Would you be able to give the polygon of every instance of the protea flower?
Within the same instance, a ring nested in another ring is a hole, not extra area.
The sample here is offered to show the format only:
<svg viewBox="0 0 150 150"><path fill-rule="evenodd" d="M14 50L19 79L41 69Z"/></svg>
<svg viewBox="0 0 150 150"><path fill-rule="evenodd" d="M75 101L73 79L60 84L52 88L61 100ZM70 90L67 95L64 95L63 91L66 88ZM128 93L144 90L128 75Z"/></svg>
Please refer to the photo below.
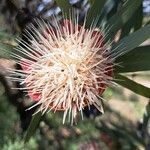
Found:
<svg viewBox="0 0 150 150"><path fill-rule="evenodd" d="M26 31L25 35L29 42L24 41L20 39L20 45L15 49L22 55L16 54L13 55L18 59L17 63L21 65L22 70L15 70L15 74L21 76L21 78L18 78L21 84L25 84L24 91L28 91L27 92L32 101L37 103L30 108L39 105L39 111L45 112L50 110L55 112L56 111L64 111L63 120L64 124L67 114L68 114L71 124L79 111L82 114L83 109L88 106L90 110L90 105L94 105L99 111L104 112L101 103L102 98L101 96L104 91L112 82L113 59L111 56L109 49L110 45L108 44L104 44L104 36L102 31L95 28L94 23L89 30L85 28L85 21L82 26L78 25L78 18L73 22L71 18L70 20L64 19L58 22L55 18L53 25L38 19L36 25L31 24Z"/></svg>

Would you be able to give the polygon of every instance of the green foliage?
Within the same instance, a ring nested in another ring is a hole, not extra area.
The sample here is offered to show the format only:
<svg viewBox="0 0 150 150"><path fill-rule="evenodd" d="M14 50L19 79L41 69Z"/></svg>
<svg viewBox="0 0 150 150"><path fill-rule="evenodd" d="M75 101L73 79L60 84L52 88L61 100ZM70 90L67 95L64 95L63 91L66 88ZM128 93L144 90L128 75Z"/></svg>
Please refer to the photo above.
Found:
<svg viewBox="0 0 150 150"><path fill-rule="evenodd" d="M98 0L93 0L91 3L91 7L89 11L88 10L86 25L88 27L92 26L91 25L91 23L95 21L95 17L100 17L101 11L103 7L106 2L106 0L96 1Z"/></svg>
<svg viewBox="0 0 150 150"><path fill-rule="evenodd" d="M26 144L24 144L24 141L19 139L17 139L13 142L11 141L7 141L6 143L1 150L33 150L37 149L37 144L35 140L36 139L30 139L30 141Z"/></svg>
<svg viewBox="0 0 150 150"><path fill-rule="evenodd" d="M144 96L148 98L150 98L150 88L149 88L137 83L130 79L126 77L119 74L118 74L115 76L117 80L116 82L124 87L129 89L136 93L137 94Z"/></svg>
<svg viewBox="0 0 150 150"><path fill-rule="evenodd" d="M137 31L133 33L128 36L127 36L122 39L117 43L115 45L112 49L112 54L114 51L114 55L117 56L118 54L122 55L132 50L138 46L150 37L150 24L148 25L147 25L143 27Z"/></svg>
<svg viewBox="0 0 150 150"><path fill-rule="evenodd" d="M136 12L132 15L131 19L130 19L123 25L121 33L121 38L122 38L130 33L131 30L134 30L135 31L139 29L140 28L141 28L143 20L143 9L142 11L143 7L141 3L140 7L135 11Z"/></svg>
<svg viewBox="0 0 150 150"><path fill-rule="evenodd" d="M0 33L0 58L4 58L9 59L11 58L11 53L14 47L11 43L10 45L9 42L5 42L13 39L13 36L9 34L3 30L1 28Z"/></svg>
<svg viewBox="0 0 150 150"><path fill-rule="evenodd" d="M18 116L14 107L13 107L8 103L4 88L0 82L0 85L0 113L0 134L4 136L0 136L0 147L2 147L2 146L7 140L7 138L10 138L13 134L13 141L15 137L16 139L16 135L15 135L18 124L15 122L18 120Z"/></svg>
<svg viewBox="0 0 150 150"><path fill-rule="evenodd" d="M121 66L116 66L115 71L115 72L120 73L134 72L141 71L146 71L150 70L150 62L149 64L150 56L150 50L149 52L150 46L141 46L139 47L138 47L134 49L130 52L129 52L122 56L116 59L116 63L119 63L120 65Z"/></svg>
<svg viewBox="0 0 150 150"><path fill-rule="evenodd" d="M109 34L106 40L111 39L115 36L113 35L116 35L117 31L127 23L132 16L140 6L142 4L142 0L138 0L134 1L132 0L127 0L127 1L123 6L123 8L119 8L121 9L109 19L106 25L107 26L110 28L108 35Z"/></svg>
<svg viewBox="0 0 150 150"><path fill-rule="evenodd" d="M31 138L27 144L24 144L24 140L22 139L21 138L21 134L20 136L21 130L19 126L20 125L19 118L19 117L14 107L9 104L7 100L7 97L5 93L5 90L2 84L0 82L0 98L1 96L0 103L1 101L0 106L0 136L0 150L33 150L37 149L37 143L35 139Z"/></svg>
<svg viewBox="0 0 150 150"><path fill-rule="evenodd" d="M34 115L33 116L29 126L26 134L25 137L24 141L27 142L28 142L31 137L32 135L33 137L34 132L35 134L36 129L38 126L41 119L42 114L43 113L39 112Z"/></svg>

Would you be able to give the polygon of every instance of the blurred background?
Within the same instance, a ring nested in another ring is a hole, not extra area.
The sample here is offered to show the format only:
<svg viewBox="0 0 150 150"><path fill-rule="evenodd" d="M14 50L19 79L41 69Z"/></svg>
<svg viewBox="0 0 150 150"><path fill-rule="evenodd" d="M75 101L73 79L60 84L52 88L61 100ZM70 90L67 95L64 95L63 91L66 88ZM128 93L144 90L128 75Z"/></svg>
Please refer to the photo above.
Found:
<svg viewBox="0 0 150 150"><path fill-rule="evenodd" d="M146 150L144 149L150 150L150 125L149 121L150 115L150 99L138 95L129 90L118 85L109 88L104 92L103 97L107 100L103 102L105 114L101 115L93 106L90 112L86 108L84 111L84 120L78 119L78 124L74 126L70 126L70 124L62 125L62 113L50 113L44 116L43 117L36 132L29 141L30 142L24 144L24 136L31 120L34 109L29 111L25 111L31 104L30 100L23 92L12 88L18 87L18 83L10 81L8 78L7 68L14 68L19 67L13 61L6 58L0 58L0 150L75 150ZM0 52L6 47L10 49L16 45L15 38L22 34L23 31L27 24L33 21L33 19L41 17L46 20L50 20L51 14L59 15L61 14L61 10L55 1L51 0L0 0ZM140 27L146 22L150 21L150 0L143 0L142 4L136 13L133 17L138 16L137 20L139 21ZM106 21L109 18L122 7L126 0L108 0L107 5L102 9L103 14L107 13ZM126 74L129 78L150 88L150 71L142 72L130 73ZM86 12L90 9L90 4L88 0L70 0L70 3L74 8L79 10L80 14L80 20L82 21ZM150 40L148 40L142 45L146 45L150 44ZM146 119L146 127L143 123L143 118ZM6 45L11 43L12 47L8 47Z"/></svg>

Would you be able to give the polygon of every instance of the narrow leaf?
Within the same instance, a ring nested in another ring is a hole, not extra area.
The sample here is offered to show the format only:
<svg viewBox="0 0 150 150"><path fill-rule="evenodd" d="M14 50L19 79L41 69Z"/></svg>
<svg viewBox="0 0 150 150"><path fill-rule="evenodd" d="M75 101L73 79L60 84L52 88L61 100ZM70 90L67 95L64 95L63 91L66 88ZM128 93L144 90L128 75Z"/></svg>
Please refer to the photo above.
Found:
<svg viewBox="0 0 150 150"><path fill-rule="evenodd" d="M142 0L138 0L134 1L133 0L129 0L124 4L123 8L110 18L107 23L106 26L110 28L109 35L108 37L107 35L106 41L113 38L117 31L131 18L135 11L139 8L142 3Z"/></svg>
<svg viewBox="0 0 150 150"><path fill-rule="evenodd" d="M113 52L112 56L119 56L124 54L130 51L138 46L150 37L150 24L148 25L147 25L137 31L122 39L117 43L115 45L112 49L112 54Z"/></svg>
<svg viewBox="0 0 150 150"><path fill-rule="evenodd" d="M127 22L126 24L125 22L125 24L121 30L121 34L120 39L124 37L125 36L126 36L130 33L131 29L135 31L141 28L143 19L143 11L142 10L143 8L141 4L140 7L136 10L132 16Z"/></svg>
<svg viewBox="0 0 150 150"><path fill-rule="evenodd" d="M115 72L120 73L134 72L141 71L146 71L150 70L150 45L148 46L144 46L138 47L134 49L128 53L127 53L124 55L116 59L116 63L120 63L121 67L120 66L116 66L115 68Z"/></svg>
<svg viewBox="0 0 150 150"><path fill-rule="evenodd" d="M143 21L143 5L141 4L137 11L135 13L133 17L135 16L135 18L133 22L134 22L134 30L137 30L141 28Z"/></svg>
<svg viewBox="0 0 150 150"><path fill-rule="evenodd" d="M97 0L93 0L91 3L91 7L88 12L87 17L86 26L89 27L90 27L91 23L98 17L100 16L101 11L103 7L106 2L106 0L99 0L101 1Z"/></svg>
<svg viewBox="0 0 150 150"><path fill-rule="evenodd" d="M126 77L119 74L116 74L115 77L117 80L115 82L128 89L136 93L137 94L141 95L145 97L150 98L150 88L144 86L138 83L137 83L134 81Z"/></svg>
<svg viewBox="0 0 150 150"><path fill-rule="evenodd" d="M43 113L39 112L33 116L31 121L27 130L27 132L25 136L24 141L25 143L28 142L31 137L31 135L32 137L35 132L38 126L42 116L42 114Z"/></svg>

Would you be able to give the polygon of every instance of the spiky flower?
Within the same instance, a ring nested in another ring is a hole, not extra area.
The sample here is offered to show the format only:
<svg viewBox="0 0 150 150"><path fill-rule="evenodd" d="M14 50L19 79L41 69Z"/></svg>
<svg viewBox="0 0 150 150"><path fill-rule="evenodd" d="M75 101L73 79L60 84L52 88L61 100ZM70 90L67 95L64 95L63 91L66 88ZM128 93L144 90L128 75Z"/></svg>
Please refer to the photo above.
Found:
<svg viewBox="0 0 150 150"><path fill-rule="evenodd" d="M23 88L28 94L33 101L36 101L36 103L33 107L39 105L39 111L42 111L44 114L47 110L58 111L64 111L63 122L64 123L68 113L69 118L72 123L77 114L77 112L81 112L81 116L83 109L87 106L94 105L99 111L103 112L101 101L102 100L101 95L107 86L111 85L112 77L112 73L113 59L110 54L109 49L109 45L104 44L104 36L102 32L94 27L94 25L89 29L85 29L85 21L82 26L78 25L77 18L75 21L63 19L60 22L55 19L53 25L49 23L43 21L37 20L35 25L31 24L26 31L25 36L29 42L21 40L19 46L15 49L22 55L16 54L13 55L18 59L18 64L21 65L23 70L15 70L15 75L22 76L19 78L20 84L25 84L25 88Z"/></svg>

